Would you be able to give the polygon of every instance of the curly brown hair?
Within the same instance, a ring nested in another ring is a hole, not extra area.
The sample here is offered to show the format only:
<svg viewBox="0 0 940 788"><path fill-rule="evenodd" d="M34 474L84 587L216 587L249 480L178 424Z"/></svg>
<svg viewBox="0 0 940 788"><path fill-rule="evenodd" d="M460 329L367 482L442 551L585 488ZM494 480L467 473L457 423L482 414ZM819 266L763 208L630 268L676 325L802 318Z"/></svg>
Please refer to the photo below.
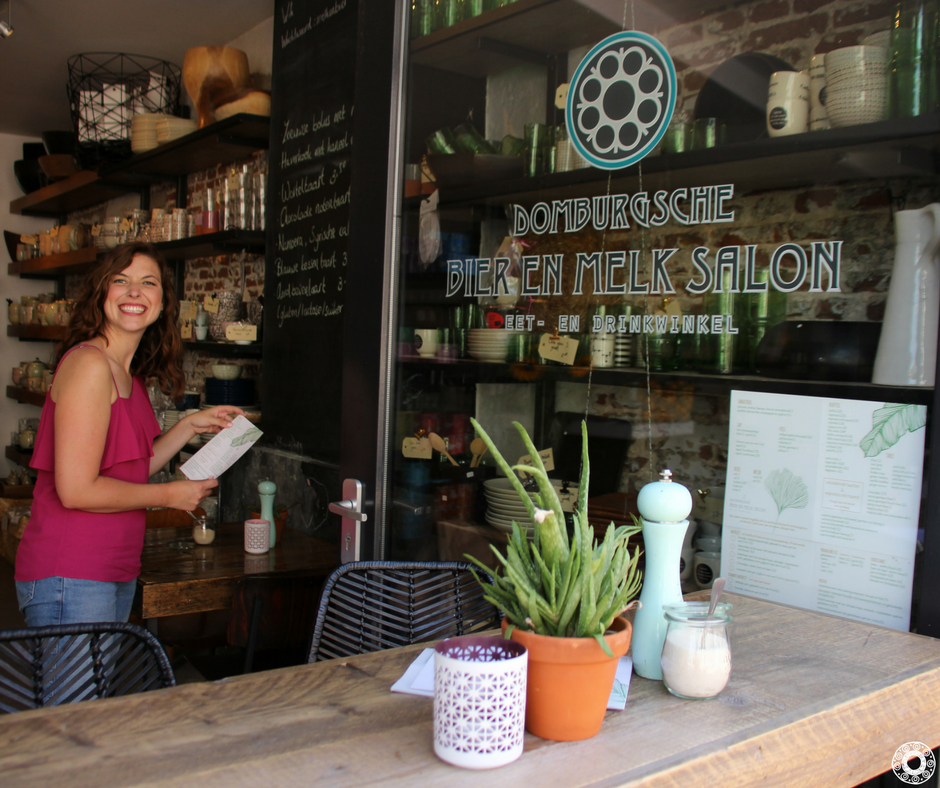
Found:
<svg viewBox="0 0 940 788"><path fill-rule="evenodd" d="M68 350L84 341L104 335L105 322L104 305L112 277L128 268L136 255L143 255L153 260L158 266L163 291L162 312L159 318L145 330L131 363L131 374L145 378L156 377L163 391L175 400L180 399L185 389L185 379L181 370L182 344L177 324L179 304L171 278L171 272L164 257L151 243L134 242L121 245L107 252L96 267L86 276L81 297L74 306L64 340L58 346L58 362Z"/></svg>

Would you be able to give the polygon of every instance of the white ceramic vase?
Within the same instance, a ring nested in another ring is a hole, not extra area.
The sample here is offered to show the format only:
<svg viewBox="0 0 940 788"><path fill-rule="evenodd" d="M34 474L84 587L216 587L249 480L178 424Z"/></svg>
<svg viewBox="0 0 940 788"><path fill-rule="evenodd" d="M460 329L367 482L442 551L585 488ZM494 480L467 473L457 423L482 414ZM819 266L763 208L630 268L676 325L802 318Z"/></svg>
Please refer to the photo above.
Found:
<svg viewBox="0 0 940 788"><path fill-rule="evenodd" d="M935 381L938 333L938 315L940 311L940 263L937 258L940 241L940 203L933 203L921 209L895 212L896 242L895 257L883 325L873 371L873 384L911 386L933 386Z"/></svg>

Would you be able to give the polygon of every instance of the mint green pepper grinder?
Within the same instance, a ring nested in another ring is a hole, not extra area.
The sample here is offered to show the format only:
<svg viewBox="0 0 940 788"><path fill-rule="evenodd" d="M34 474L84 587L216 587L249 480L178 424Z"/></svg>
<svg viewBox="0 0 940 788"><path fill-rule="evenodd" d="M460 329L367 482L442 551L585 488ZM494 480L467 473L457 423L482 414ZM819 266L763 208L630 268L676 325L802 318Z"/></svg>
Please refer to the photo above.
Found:
<svg viewBox="0 0 940 788"><path fill-rule="evenodd" d="M633 628L632 649L635 672L643 678L662 680L661 657L668 623L663 612L664 605L681 603L680 559L683 540L689 525L688 516L692 510L693 502L689 490L681 484L673 482L671 471L665 469L661 474L661 480L647 484L639 492L637 504L641 517L646 562L640 600L641 605L635 616Z"/></svg>
<svg viewBox="0 0 940 788"><path fill-rule="evenodd" d="M277 485L268 479L258 484L258 490L261 501L261 506L260 519L269 521L269 547L274 549L276 542L276 532L274 512L274 499L277 489Z"/></svg>

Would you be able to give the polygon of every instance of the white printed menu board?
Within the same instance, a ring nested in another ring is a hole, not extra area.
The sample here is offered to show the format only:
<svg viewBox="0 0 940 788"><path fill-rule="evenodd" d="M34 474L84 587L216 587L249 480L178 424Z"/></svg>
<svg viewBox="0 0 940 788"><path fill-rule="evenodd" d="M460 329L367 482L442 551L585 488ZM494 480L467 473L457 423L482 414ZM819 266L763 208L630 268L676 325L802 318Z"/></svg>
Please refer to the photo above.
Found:
<svg viewBox="0 0 940 788"><path fill-rule="evenodd" d="M925 406L733 391L729 427L729 454L724 506L721 571L729 591L907 631L909 625L914 563L924 455L926 412Z"/></svg>

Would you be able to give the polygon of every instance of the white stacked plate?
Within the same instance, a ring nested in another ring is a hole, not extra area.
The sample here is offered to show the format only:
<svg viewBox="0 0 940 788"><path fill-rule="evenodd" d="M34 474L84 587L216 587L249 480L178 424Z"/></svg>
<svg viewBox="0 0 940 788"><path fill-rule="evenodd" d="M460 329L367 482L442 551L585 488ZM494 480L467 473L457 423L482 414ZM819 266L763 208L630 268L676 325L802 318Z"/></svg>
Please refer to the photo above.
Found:
<svg viewBox="0 0 940 788"><path fill-rule="evenodd" d="M621 335L618 334L615 339L614 358L614 365L617 367L627 367L632 365L633 349L633 335L629 334Z"/></svg>
<svg viewBox="0 0 940 788"><path fill-rule="evenodd" d="M470 356L481 361L492 362L502 362L506 360L510 339L523 332L510 331L503 329L470 329L468 333L468 351Z"/></svg>
<svg viewBox="0 0 940 788"><path fill-rule="evenodd" d="M530 519L525 505L520 499L517 492L508 479L504 478L497 478L484 481L484 493L487 503L486 519L489 524L501 531L508 533L512 533L512 522L516 521L526 532L530 539L534 534L534 524ZM559 490L563 484L561 480L552 480L554 486ZM530 492L530 497L534 498L536 492ZM569 489L576 490L573 486L569 485Z"/></svg>
<svg viewBox="0 0 940 788"><path fill-rule="evenodd" d="M156 126L157 138L158 144L163 144L177 139L195 131L197 127L197 121L167 116L157 121Z"/></svg>
<svg viewBox="0 0 940 788"><path fill-rule="evenodd" d="M171 429L185 414L183 412L176 410L168 410L164 412L163 421L163 432L165 433Z"/></svg>
<svg viewBox="0 0 940 788"><path fill-rule="evenodd" d="M131 123L131 147L133 152L139 153L158 147L157 122L167 117L163 114L153 113L143 113L134 116Z"/></svg>

